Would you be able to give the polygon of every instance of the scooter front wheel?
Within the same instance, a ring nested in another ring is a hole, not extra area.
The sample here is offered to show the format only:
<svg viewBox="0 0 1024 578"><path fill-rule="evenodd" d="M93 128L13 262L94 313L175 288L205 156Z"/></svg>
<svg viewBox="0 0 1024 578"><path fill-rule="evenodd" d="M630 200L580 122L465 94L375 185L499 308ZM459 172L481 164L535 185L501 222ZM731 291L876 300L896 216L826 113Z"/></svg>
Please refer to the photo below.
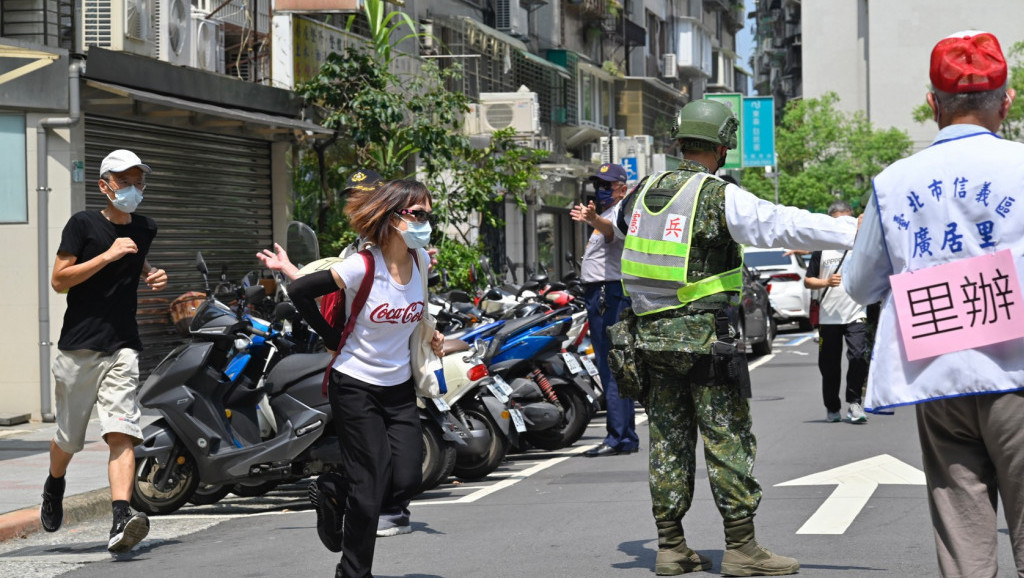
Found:
<svg viewBox="0 0 1024 578"><path fill-rule="evenodd" d="M199 483L199 478L193 457L185 450L174 452L167 463L159 463L153 456L137 460L130 505L136 510L152 515L168 514L177 510L191 498Z"/></svg>

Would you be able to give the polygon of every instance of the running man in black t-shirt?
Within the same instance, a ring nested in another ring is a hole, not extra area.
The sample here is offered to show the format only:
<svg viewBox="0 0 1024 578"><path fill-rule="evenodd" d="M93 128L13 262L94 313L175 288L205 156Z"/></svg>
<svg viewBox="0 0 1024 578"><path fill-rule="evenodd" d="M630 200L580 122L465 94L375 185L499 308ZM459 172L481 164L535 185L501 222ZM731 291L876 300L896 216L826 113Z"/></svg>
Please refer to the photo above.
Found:
<svg viewBox="0 0 1024 578"><path fill-rule="evenodd" d="M95 404L101 421L101 433L110 450L108 470L112 499L113 523L107 549L114 553L129 551L148 534L149 523L145 513L132 513L129 506L135 467L133 446L141 442L140 411L136 398L138 383L138 355L142 347L136 320L137 292L140 278L153 290L163 289L167 283L167 272L151 265L146 257L157 230L154 220L133 213L142 199L146 174L152 170L133 153L124 149L111 152L101 163L99 189L107 198L107 207L99 211L80 211L70 218L63 231L50 283L57 292L67 293L67 308L53 365L57 432L50 445L49 475L45 483L40 517L44 530L55 533L63 522L64 477L73 455L83 448L88 421Z"/></svg>

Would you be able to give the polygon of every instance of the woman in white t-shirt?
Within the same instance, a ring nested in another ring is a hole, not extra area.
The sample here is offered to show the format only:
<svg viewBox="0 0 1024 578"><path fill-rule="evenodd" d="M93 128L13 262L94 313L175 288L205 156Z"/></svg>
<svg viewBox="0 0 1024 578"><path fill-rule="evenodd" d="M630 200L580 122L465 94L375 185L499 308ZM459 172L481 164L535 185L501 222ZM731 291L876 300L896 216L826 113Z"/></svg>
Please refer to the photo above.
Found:
<svg viewBox="0 0 1024 578"><path fill-rule="evenodd" d="M354 327L338 350L342 328L333 328L318 310L314 298L341 289L345 291L347 304L352 304L368 270L364 252L354 254L329 270L312 273L294 281L288 290L293 303L330 351L337 351L330 376L328 394L341 447L345 481L323 475L311 485L311 495L317 506L318 535L327 548L343 553L335 576L347 578L370 576L381 503L401 503L411 498L421 484L422 438L410 365L410 338L427 304L416 260L429 258L424 248L430 241L431 195L424 185L416 181L396 179L374 190L351 192L344 210L357 234L374 244L366 251L372 259L372 283L364 305L356 312ZM444 336L435 332L433 347L440 356Z"/></svg>

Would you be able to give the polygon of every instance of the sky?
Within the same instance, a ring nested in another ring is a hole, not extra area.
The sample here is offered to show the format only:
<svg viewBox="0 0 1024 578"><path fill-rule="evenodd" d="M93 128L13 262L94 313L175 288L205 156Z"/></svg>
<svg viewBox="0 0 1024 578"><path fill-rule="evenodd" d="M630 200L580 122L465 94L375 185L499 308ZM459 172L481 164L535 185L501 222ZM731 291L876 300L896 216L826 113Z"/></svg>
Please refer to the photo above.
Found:
<svg viewBox="0 0 1024 578"><path fill-rule="evenodd" d="M737 52L739 55L739 62L740 66L752 75L753 71L749 61L753 51L753 31L755 19L747 19L744 27L736 34ZM751 75L748 81L748 94L753 95L753 79Z"/></svg>

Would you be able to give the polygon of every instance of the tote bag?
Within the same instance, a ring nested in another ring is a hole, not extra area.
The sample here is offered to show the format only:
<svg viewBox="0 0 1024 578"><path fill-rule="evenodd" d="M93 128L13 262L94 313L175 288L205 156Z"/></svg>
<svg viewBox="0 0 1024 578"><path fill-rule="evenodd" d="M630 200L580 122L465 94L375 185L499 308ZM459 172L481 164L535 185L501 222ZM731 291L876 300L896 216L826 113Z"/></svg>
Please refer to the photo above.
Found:
<svg viewBox="0 0 1024 578"><path fill-rule="evenodd" d="M423 259L416 251L412 251L413 257L418 266L423 286L423 313L419 324L412 334L410 340L410 360L412 374L418 396L434 398L445 394L447 390L444 377L442 360L434 352L431 345L436 326L436 320L430 313L428 308L427 259Z"/></svg>

